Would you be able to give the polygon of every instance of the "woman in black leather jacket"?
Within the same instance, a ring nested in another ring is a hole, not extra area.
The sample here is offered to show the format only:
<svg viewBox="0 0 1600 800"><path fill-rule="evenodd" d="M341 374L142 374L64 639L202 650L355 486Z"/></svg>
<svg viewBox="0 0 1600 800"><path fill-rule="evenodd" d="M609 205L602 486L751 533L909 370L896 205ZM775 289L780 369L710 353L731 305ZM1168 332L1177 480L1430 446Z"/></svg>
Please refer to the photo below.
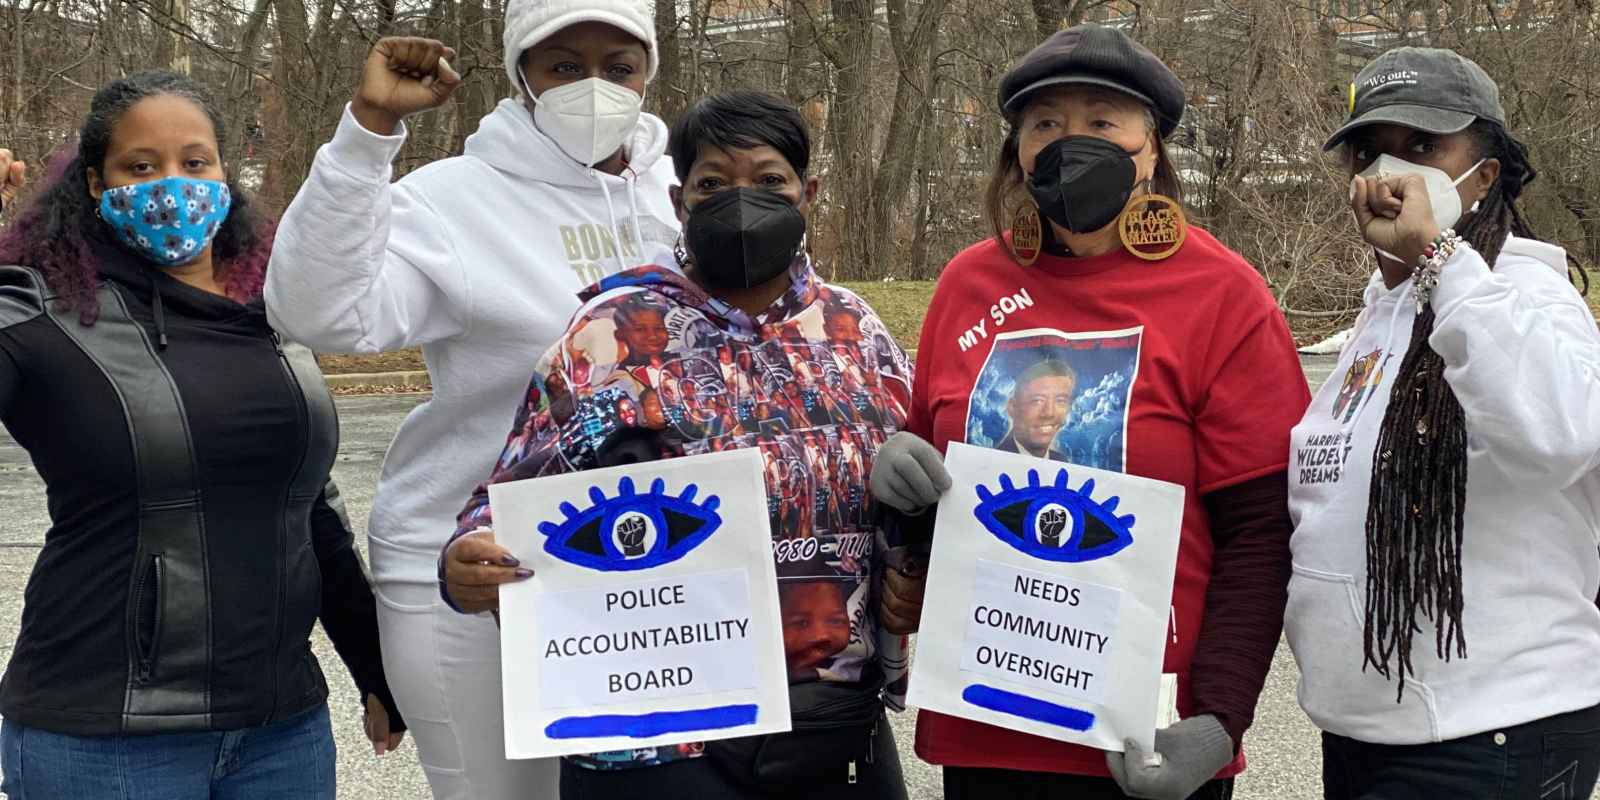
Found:
<svg viewBox="0 0 1600 800"><path fill-rule="evenodd" d="M0 421L29 454L47 486L51 524L26 591L21 630L0 688L0 789L14 800L73 798L334 798L334 750L323 675L308 642L313 621L320 619L367 701L367 733L379 753L398 745L403 727L383 677L372 593L329 473L337 451L338 427L332 400L309 352L284 345L267 323L259 295L271 236L227 178L218 152L224 133L220 115L188 79L168 73L145 73L113 82L96 93L74 157L0 236Z"/></svg>

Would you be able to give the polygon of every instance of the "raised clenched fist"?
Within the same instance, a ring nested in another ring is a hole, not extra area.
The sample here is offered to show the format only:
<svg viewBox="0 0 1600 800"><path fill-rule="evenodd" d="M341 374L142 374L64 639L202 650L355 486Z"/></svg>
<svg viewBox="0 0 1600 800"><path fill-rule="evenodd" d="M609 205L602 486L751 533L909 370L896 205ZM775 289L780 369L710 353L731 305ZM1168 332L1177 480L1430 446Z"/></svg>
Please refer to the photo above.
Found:
<svg viewBox="0 0 1600 800"><path fill-rule="evenodd" d="M0 212L12 203L26 182L26 163L15 159L12 152L7 149L0 148Z"/></svg>
<svg viewBox="0 0 1600 800"><path fill-rule="evenodd" d="M1408 269L1416 264L1425 249L1441 232L1435 219L1426 181L1417 173L1376 177L1355 176L1351 186L1351 204L1363 238L1375 248L1394 255Z"/></svg>
<svg viewBox="0 0 1600 800"><path fill-rule="evenodd" d="M448 100L461 82L461 77L451 68L448 59L455 57L455 51L436 40L417 37L388 37L379 40L369 53L352 105L353 112L363 127L383 135L391 135L406 116L438 107Z"/></svg>
<svg viewBox="0 0 1600 800"><path fill-rule="evenodd" d="M1067 525L1067 514L1065 510L1060 508L1050 508L1040 512L1037 518L1038 532L1038 537L1041 544L1048 547L1058 547L1062 545L1061 536Z"/></svg>
<svg viewBox="0 0 1600 800"><path fill-rule="evenodd" d="M644 518L639 516L628 516L618 521L616 525L616 535L626 557L635 557L643 555L645 551L646 525Z"/></svg>

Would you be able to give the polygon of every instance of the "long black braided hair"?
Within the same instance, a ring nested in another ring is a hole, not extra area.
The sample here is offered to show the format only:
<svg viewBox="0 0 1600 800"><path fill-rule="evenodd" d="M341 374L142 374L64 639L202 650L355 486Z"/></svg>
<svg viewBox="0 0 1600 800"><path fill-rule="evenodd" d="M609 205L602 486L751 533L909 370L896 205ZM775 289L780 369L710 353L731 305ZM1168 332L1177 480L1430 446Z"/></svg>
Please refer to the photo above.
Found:
<svg viewBox="0 0 1600 800"><path fill-rule="evenodd" d="M1376 445L1366 522L1367 574L1363 662L1388 679L1398 672L1397 703L1412 665L1413 634L1422 632L1419 615L1434 621L1436 651L1443 661L1468 655L1461 621L1464 604L1461 560L1467 480L1467 434L1463 409L1444 377L1444 360L1428 345L1436 316L1431 306L1422 308L1413 325L1409 349L1398 371ZM1480 119L1467 130L1479 158L1498 159L1500 175L1459 233L1492 268L1508 236L1538 239L1515 202L1538 174L1529 161L1527 148L1497 123ZM1571 257L1569 275L1580 275L1587 294L1588 276Z"/></svg>

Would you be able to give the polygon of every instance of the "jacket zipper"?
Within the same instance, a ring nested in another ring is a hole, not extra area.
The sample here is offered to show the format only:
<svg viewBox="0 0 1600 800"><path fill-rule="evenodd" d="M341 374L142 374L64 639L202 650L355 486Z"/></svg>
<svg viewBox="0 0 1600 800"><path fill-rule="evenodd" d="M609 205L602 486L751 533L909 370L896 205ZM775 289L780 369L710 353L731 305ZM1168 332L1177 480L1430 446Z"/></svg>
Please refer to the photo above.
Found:
<svg viewBox="0 0 1600 800"><path fill-rule="evenodd" d="M271 656L273 660L272 703L263 724L269 723L277 714L280 690L280 671L277 667L277 662L281 655L285 602L287 563L287 538L286 525L287 511L291 499L290 495L304 465L309 442L309 413L304 395L304 391L282 346L281 338L276 331L271 331L271 340L280 362L288 386L297 400L295 407L301 438L299 450L300 454L295 468L285 489L283 504L279 513L276 581L278 602L276 607L274 640Z"/></svg>
<svg viewBox="0 0 1600 800"><path fill-rule="evenodd" d="M150 684L154 677L162 626L163 594L162 590L163 566L161 555L151 555L136 584L133 595L134 637L133 644L136 654L136 683L142 685ZM153 610L148 620L144 617L147 600ZM140 641L140 633L148 633L148 646Z"/></svg>

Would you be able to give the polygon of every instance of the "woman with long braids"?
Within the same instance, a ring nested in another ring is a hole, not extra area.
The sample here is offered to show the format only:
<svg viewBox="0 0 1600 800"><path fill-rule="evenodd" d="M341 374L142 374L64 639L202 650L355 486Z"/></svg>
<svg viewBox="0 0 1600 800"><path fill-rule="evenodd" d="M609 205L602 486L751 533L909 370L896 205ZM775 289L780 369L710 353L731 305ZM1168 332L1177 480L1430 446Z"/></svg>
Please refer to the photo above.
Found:
<svg viewBox="0 0 1600 800"><path fill-rule="evenodd" d="M228 176L218 143L226 140L221 112L189 78L168 72L144 72L113 81L95 93L75 151L53 159L41 187L0 235L0 422L27 452L47 489L50 523L24 594L19 633L0 685L0 795L16 800L200 800L212 798L334 800L335 750L324 678L308 637L319 619L366 701L366 735L379 755L399 745L403 729L380 658L376 602L330 473L339 444L334 405L310 351L284 345L268 323L260 294L272 241L271 228ZM5 170L20 184L22 168Z"/></svg>
<svg viewBox="0 0 1600 800"><path fill-rule="evenodd" d="M1399 48L1369 63L1352 84L1350 118L1326 147L1342 147L1352 175L1351 203L1363 237L1379 254L1362 313L1335 371L1294 433L1290 479L1294 567L1285 627L1301 671L1300 702L1323 733L1326 798L1587 798L1600 771L1600 616L1594 600L1600 581L1600 475L1600 332L1571 280L1565 251L1537 239L1516 203L1536 175L1525 147L1508 132L1496 85L1478 65L1448 50Z"/></svg>

